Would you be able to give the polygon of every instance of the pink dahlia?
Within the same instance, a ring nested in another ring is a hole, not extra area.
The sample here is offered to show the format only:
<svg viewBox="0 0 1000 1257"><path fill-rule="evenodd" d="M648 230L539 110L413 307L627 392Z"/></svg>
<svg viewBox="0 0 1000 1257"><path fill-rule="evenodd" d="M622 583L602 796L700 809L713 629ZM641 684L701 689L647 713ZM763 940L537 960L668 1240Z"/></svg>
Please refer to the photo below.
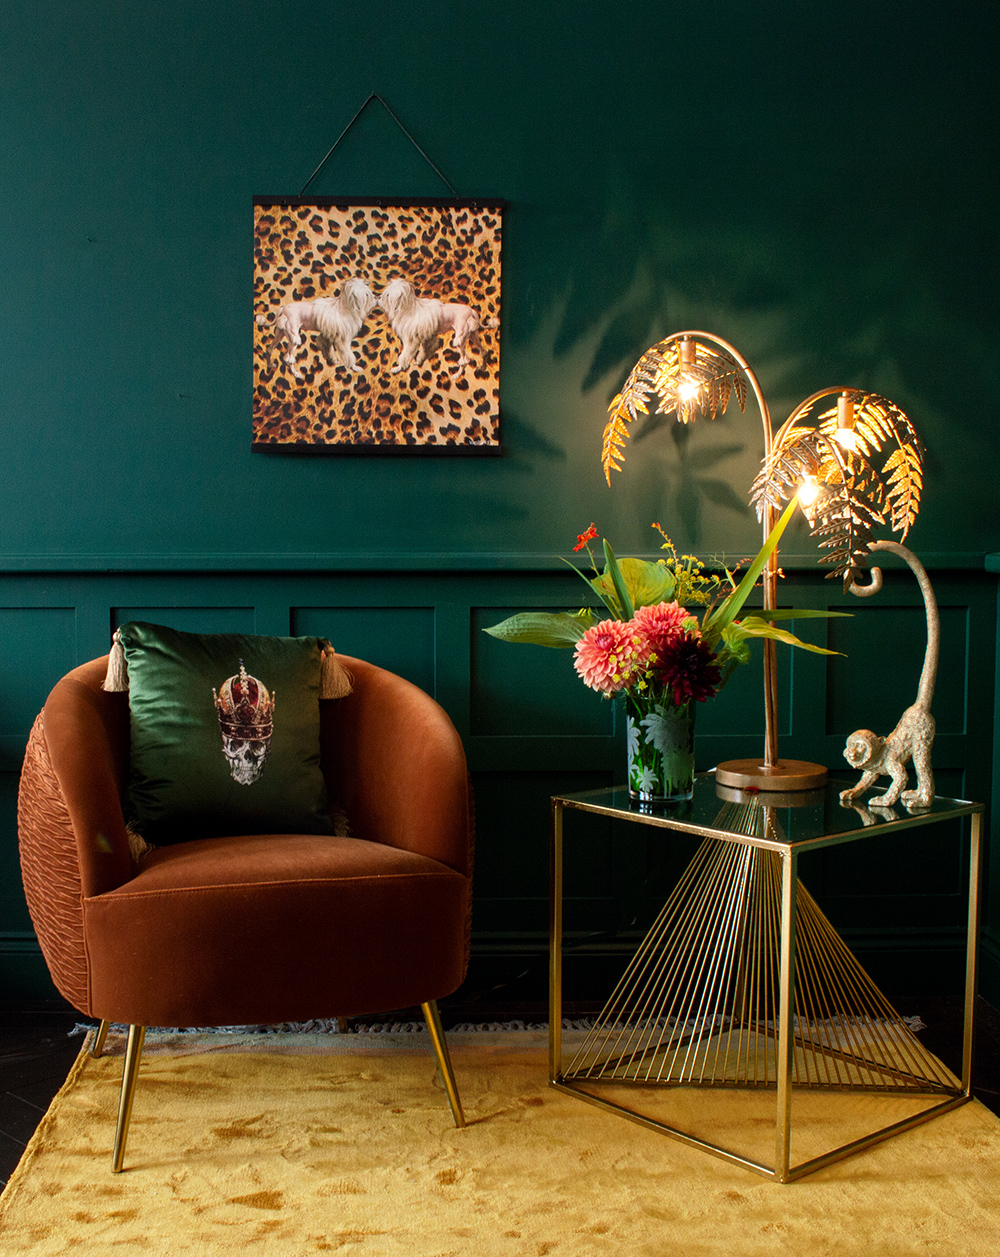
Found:
<svg viewBox="0 0 1000 1257"><path fill-rule="evenodd" d="M651 637L664 637L680 632L684 621L688 616L687 610L675 601L670 603L662 602L654 605L641 607L635 612L634 623Z"/></svg>
<svg viewBox="0 0 1000 1257"><path fill-rule="evenodd" d="M644 668L651 654L661 655L683 632L682 626L684 621L688 616L687 610L675 601L670 603L662 602L656 605L641 607L636 611L631 625L642 640L639 662Z"/></svg>
<svg viewBox="0 0 1000 1257"><path fill-rule="evenodd" d="M588 629L575 646L574 667L587 686L606 695L614 694L627 685L636 670L637 648L637 635L632 624L614 620L604 620Z"/></svg>

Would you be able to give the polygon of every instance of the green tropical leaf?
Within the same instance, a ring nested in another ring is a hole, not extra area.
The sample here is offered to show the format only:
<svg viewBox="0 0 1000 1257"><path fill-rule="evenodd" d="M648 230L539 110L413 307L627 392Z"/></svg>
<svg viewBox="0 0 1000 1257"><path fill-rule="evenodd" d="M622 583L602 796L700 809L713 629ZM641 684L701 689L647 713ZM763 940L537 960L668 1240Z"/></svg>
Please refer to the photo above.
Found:
<svg viewBox="0 0 1000 1257"><path fill-rule="evenodd" d="M722 634L722 644L718 647L717 652L721 664L727 677L735 666L748 663L751 657L750 650L747 640L747 635L741 633L739 624L735 623L728 626Z"/></svg>
<svg viewBox="0 0 1000 1257"><path fill-rule="evenodd" d="M627 621L634 617L634 607L623 578L612 548L608 540L604 537L603 542L606 564L604 576L610 574L619 608L620 619Z"/></svg>
<svg viewBox="0 0 1000 1257"><path fill-rule="evenodd" d="M571 648L598 619L593 612L586 608L576 612L547 613L543 612L527 612L519 613L496 625L482 630L499 640L558 648Z"/></svg>
<svg viewBox="0 0 1000 1257"><path fill-rule="evenodd" d="M674 576L664 563L644 561L630 556L617 561L619 570L634 608L653 605L666 601L672 601L675 595L676 581ZM617 594L611 574L607 570L589 583L607 605L609 596L616 599Z"/></svg>
<svg viewBox="0 0 1000 1257"><path fill-rule="evenodd" d="M775 640L819 654L833 655L842 653L825 648L803 641L790 632L773 626L765 620L755 616L748 616L731 628L748 637L767 638Z"/></svg>
<svg viewBox="0 0 1000 1257"><path fill-rule="evenodd" d="M725 630L735 619L755 585L771 554L775 549L797 506L798 500L794 495L779 519L774 526L767 540L748 569L740 583L727 598L705 617L702 632L703 637L712 649L722 637Z"/></svg>
<svg viewBox="0 0 1000 1257"><path fill-rule="evenodd" d="M761 612L760 618L764 618L768 621L773 621L818 618L852 618L852 613L828 610L781 608Z"/></svg>

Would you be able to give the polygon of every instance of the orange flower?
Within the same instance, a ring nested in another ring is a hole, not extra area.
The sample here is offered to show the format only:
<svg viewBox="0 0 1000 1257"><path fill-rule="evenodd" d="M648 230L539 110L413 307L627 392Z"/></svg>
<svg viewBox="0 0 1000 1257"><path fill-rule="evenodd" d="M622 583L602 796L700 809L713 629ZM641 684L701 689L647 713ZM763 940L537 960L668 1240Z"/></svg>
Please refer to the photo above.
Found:
<svg viewBox="0 0 1000 1257"><path fill-rule="evenodd" d="M577 545L573 547L575 553L584 548L588 542L594 539L599 535L597 531L595 523L592 522L586 532L578 535Z"/></svg>

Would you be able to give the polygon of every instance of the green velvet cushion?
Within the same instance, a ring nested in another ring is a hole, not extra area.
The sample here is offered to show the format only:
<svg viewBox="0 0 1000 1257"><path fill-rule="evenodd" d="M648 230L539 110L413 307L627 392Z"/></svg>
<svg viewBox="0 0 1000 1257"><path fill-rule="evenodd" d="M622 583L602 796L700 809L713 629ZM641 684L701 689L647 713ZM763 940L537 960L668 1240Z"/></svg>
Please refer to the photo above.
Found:
<svg viewBox="0 0 1000 1257"><path fill-rule="evenodd" d="M319 699L323 642L316 638L284 638L234 634L191 634L156 625L134 622L121 626L120 637L127 666L131 732L131 772L126 811L133 827L153 844L168 843L216 835L247 833L331 833L326 787L320 766Z"/></svg>

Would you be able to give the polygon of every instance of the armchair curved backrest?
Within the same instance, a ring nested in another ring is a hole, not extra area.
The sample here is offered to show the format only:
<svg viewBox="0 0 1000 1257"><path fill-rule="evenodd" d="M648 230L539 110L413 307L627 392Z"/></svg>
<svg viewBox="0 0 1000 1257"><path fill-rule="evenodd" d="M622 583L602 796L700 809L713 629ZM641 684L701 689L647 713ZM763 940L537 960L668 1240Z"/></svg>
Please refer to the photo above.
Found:
<svg viewBox="0 0 1000 1257"><path fill-rule="evenodd" d="M434 700L404 679L359 659L339 657L354 681L350 696L321 702L320 758L334 813L344 809L351 836L272 834L204 838L155 848L133 860L121 802L128 776L129 718L127 695L102 690L108 657L75 668L54 687L31 733L22 774L18 812L22 869L28 906L54 983L68 1001L87 1015L132 1026L255 1024L380 1012L421 1004L436 1022L436 1000L458 988L468 963L473 838L471 794L462 742L447 715Z"/></svg>

